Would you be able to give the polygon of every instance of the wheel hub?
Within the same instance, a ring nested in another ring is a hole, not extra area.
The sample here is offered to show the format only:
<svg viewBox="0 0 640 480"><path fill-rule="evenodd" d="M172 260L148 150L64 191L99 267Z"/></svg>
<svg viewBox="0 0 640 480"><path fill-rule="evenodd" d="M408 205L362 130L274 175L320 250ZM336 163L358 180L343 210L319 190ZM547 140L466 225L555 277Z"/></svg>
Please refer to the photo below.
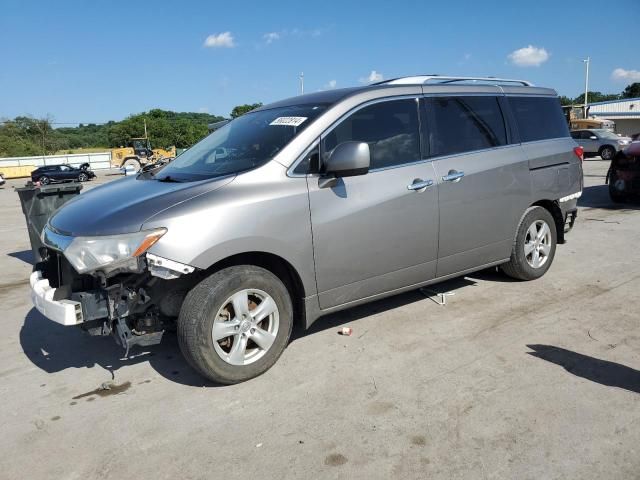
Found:
<svg viewBox="0 0 640 480"><path fill-rule="evenodd" d="M244 289L233 294L224 302L215 317L212 330L213 343L214 349L221 359L232 365L247 365L256 361L263 357L272 346L278 333L279 325L279 313L277 305L272 297L264 291L257 289Z"/></svg>

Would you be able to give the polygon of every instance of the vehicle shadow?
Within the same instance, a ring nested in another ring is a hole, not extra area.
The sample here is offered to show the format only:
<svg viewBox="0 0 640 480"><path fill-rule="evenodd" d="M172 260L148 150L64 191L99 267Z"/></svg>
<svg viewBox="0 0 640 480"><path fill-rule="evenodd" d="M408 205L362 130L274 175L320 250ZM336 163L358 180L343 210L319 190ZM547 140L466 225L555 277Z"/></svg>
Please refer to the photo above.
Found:
<svg viewBox="0 0 640 480"><path fill-rule="evenodd" d="M16 258L28 264L33 265L34 263L34 258L33 251L31 250L25 250L21 251L13 252L6 254L11 257Z"/></svg>
<svg viewBox="0 0 640 480"><path fill-rule="evenodd" d="M123 358L124 350L110 337L91 337L79 328L65 327L47 319L33 307L27 314L19 335L21 347L27 357L34 365L48 373L55 373L71 368L89 368L100 367L107 371L112 379L116 379L116 374L121 368L146 362L160 375L171 381L188 386L207 387L217 387L224 386L205 380L189 366L179 349L176 333L172 332L165 332L161 344L148 347L134 347L127 358ZM304 337L351 322L417 302L423 301L427 298L437 302L437 295L427 295L418 289L411 291L324 316L316 321L308 331L297 325L292 333L291 342ZM472 278L467 277L460 277L427 287L436 292L450 292L478 284L473 278L493 281L512 281L493 269L475 273Z"/></svg>
<svg viewBox="0 0 640 480"><path fill-rule="evenodd" d="M526 346L534 352L527 352L528 354L561 366L568 372L579 377L607 386L621 388L636 393L640 393L640 371L634 369L621 364L592 357L554 346L537 344Z"/></svg>
<svg viewBox="0 0 640 480"><path fill-rule="evenodd" d="M428 297L437 303L437 296L434 294L425 295L420 289L416 289L369 303L344 310L324 316L315 321L309 329L305 330L301 327L297 325L292 334L291 342L304 337L310 335L329 329L333 329L347 323L359 320L364 318L418 302L423 301ZM455 291L467 286L472 286L476 284L474 280L467 277L459 277L447 281L425 287L433 291L442 293Z"/></svg>
<svg viewBox="0 0 640 480"><path fill-rule="evenodd" d="M45 318L33 307L27 314L19 335L20 343L24 353L34 365L48 373L55 373L71 368L89 368L100 367L104 369L115 379L117 371L124 367L146 362L158 373L171 381L190 386L219 386L202 378L185 361L179 349L176 335L172 332L166 332L161 344L149 347L133 347L128 358L123 358L124 350L110 337L92 337L78 328L62 326Z"/></svg>
<svg viewBox="0 0 640 480"><path fill-rule="evenodd" d="M608 185L604 184L603 185L599 185L584 187L583 192L577 203L579 207L598 209L621 210L636 210L640 209L640 200L636 199L637 200L630 199L624 203L614 203L609 196L609 192Z"/></svg>

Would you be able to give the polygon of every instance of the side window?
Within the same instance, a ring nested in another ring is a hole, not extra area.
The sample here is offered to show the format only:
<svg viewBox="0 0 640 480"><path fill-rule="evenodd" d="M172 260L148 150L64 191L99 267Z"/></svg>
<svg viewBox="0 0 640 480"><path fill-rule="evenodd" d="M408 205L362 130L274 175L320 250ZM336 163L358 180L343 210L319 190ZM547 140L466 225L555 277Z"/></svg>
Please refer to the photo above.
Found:
<svg viewBox="0 0 640 480"><path fill-rule="evenodd" d="M581 139L582 137L582 132L577 131L573 131L572 133L571 131L571 137L574 139Z"/></svg>
<svg viewBox="0 0 640 480"><path fill-rule="evenodd" d="M522 142L568 137L569 131L565 118L562 113L559 99L554 97L509 97L509 103L517 124Z"/></svg>
<svg viewBox="0 0 640 480"><path fill-rule="evenodd" d="M322 160L326 160L336 146L347 141L357 141L369 143L371 154L371 169L400 165L421 159L418 113L418 103L415 98L380 102L363 108L348 117L326 135L322 142Z"/></svg>
<svg viewBox="0 0 640 480"><path fill-rule="evenodd" d="M305 156L295 168L293 171L294 174L300 174L319 173L319 163L320 155L319 144L312 148Z"/></svg>
<svg viewBox="0 0 640 480"><path fill-rule="evenodd" d="M497 97L488 96L468 97L433 97L426 107L430 113L430 120L429 125L431 152L433 156L447 155L485 149L507 144L506 131L504 120Z"/></svg>

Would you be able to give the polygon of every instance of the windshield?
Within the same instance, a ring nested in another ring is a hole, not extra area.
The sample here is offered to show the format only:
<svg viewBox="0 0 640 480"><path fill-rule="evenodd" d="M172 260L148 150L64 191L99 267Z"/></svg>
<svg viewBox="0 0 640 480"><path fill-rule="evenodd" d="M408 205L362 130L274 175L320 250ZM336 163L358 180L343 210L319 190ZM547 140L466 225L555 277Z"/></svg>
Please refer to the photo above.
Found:
<svg viewBox="0 0 640 480"><path fill-rule="evenodd" d="M317 105L303 105L282 107L248 113L234 120L211 134L185 152L159 171L154 178L161 181L175 181L179 182L200 180L237 173L258 167L266 163L285 147L288 143L322 113L327 109L326 103Z"/></svg>

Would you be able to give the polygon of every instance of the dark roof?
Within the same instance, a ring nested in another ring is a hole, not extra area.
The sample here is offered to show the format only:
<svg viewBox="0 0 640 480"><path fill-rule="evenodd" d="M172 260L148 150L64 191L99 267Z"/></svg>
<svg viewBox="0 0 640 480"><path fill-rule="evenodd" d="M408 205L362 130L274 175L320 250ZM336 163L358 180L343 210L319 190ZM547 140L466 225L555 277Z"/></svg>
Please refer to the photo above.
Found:
<svg viewBox="0 0 640 480"><path fill-rule="evenodd" d="M334 104L347 97L369 88L370 87L365 86L361 87L357 87L334 89L306 94L288 98L271 103L259 108L253 111L257 111L293 105L316 104Z"/></svg>

